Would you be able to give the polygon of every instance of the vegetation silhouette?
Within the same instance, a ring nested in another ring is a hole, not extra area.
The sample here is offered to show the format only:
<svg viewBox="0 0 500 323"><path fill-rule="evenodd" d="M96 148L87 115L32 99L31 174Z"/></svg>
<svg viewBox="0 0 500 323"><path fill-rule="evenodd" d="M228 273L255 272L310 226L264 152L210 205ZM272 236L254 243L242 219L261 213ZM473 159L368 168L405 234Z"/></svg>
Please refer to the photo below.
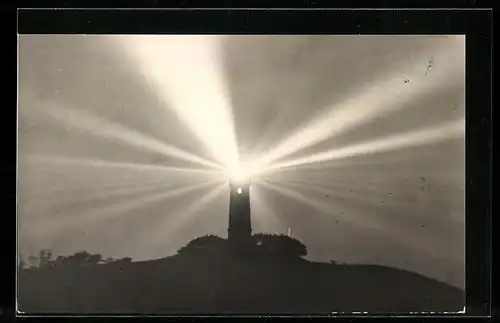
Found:
<svg viewBox="0 0 500 323"><path fill-rule="evenodd" d="M28 268L21 260L18 283L18 302L20 311L27 313L56 313L175 314L318 314L337 312L361 312L394 313L421 312L456 312L462 310L464 305L464 294L462 290L411 272L375 265L342 265L332 261L328 263L311 262L303 258L307 255L307 248L299 241L286 235L266 234L259 233L252 236L252 244L244 250L235 250L226 239L212 235L208 235L194 239L172 256L148 261L133 262L131 258L117 259L107 258L82 251L71 256L52 259L51 252L43 249L37 257L30 257L32 265Z"/></svg>

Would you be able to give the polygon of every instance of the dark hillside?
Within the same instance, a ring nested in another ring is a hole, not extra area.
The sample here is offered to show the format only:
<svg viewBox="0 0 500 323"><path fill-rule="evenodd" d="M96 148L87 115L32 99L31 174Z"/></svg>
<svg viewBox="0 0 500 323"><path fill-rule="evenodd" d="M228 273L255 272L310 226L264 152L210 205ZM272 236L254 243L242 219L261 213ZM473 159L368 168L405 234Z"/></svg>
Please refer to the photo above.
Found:
<svg viewBox="0 0 500 323"><path fill-rule="evenodd" d="M187 314L232 313L317 313L363 311L374 312L445 312L456 312L464 307L464 293L459 289L414 273L380 266L360 265L343 265L310 262L290 254L276 253L260 248L241 254L226 250L221 243L215 247L198 246L181 249L179 254L162 259L140 262L121 262L83 266L47 266L39 268L21 270L19 281L19 308L26 313L84 313L183 313Z"/></svg>

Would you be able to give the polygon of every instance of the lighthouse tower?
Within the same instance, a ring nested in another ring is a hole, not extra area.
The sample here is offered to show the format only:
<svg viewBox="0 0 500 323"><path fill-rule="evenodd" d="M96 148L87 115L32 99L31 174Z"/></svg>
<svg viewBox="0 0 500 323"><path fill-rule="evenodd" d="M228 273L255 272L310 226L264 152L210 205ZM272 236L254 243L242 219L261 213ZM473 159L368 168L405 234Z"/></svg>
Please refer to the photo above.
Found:
<svg viewBox="0 0 500 323"><path fill-rule="evenodd" d="M249 181L230 181L230 198L229 213L228 236L228 241L231 246L238 247L245 247L251 243L251 232L252 234L251 221L250 198L249 189L250 185Z"/></svg>

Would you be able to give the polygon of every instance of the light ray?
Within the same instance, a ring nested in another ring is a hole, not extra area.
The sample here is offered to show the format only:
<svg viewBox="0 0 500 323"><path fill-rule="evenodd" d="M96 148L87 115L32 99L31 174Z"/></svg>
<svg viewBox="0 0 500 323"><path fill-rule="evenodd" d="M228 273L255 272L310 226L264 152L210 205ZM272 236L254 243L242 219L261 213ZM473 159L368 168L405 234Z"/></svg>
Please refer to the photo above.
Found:
<svg viewBox="0 0 500 323"><path fill-rule="evenodd" d="M312 207L326 215L334 216L340 218L346 222L378 233L382 233L400 243L403 242L409 244L418 249L428 252L432 251L433 247L432 243L420 240L409 232L402 232L390 226L387 226L387 222L382 223L378 218L372 217L362 214L357 214L354 216L350 216L346 214L332 214L332 206L322 201L308 197L292 189L281 186L277 186L268 182L262 183L262 185L283 195L301 202Z"/></svg>
<svg viewBox="0 0 500 323"><path fill-rule="evenodd" d="M75 218L74 214L70 219L69 217L46 225L48 226L44 230L44 234L49 234L52 232L70 227L83 226L100 221L109 221L125 213L142 208L147 205L154 204L169 198L178 197L214 184L220 182L212 180L186 186L170 191L165 192L163 191L156 194L149 195L133 199L123 203L87 212L83 214L80 214Z"/></svg>
<svg viewBox="0 0 500 323"><path fill-rule="evenodd" d="M184 228L191 222L195 220L195 215L224 192L227 186L225 183L212 189L198 198L186 208L177 211L173 211L177 214L170 217L162 224L155 226L154 232L148 232L148 236L155 240L153 244L159 244L164 241L165 238L173 237L175 233Z"/></svg>
<svg viewBox="0 0 500 323"><path fill-rule="evenodd" d="M361 194L362 198L367 198L372 196L383 197L388 197L388 193L384 191L390 191L387 185L363 185L359 183L351 186L349 181L347 184L327 184L322 182L307 180L292 180L290 181L275 181L283 185L293 186L308 191L313 191L332 198L345 200L346 199L353 199L354 196ZM398 185L399 190L401 190L400 185Z"/></svg>
<svg viewBox="0 0 500 323"><path fill-rule="evenodd" d="M419 243L418 235L420 235L419 231L413 228L419 228L424 222L428 225L425 231L428 233L434 230L438 230L451 226L460 225L460 223L448 217L444 216L443 211L446 212L453 208L452 204L448 203L442 204L443 198L438 197L433 193L426 193L422 195L420 190L409 191L414 198L409 200L402 196L382 194L382 197L380 191L373 190L367 194L367 192L358 190L354 193L342 192L329 192L324 190L306 186L302 186L297 184L288 183L286 184L280 184L293 190L299 190L306 191L307 196L313 196L315 191L329 195L328 202L339 211L341 215L353 215L360 218L363 221L367 221L368 218L376 220L382 229L383 234L394 238L394 240L407 240L416 247L428 252L433 250L432 244L436 241L431 239L423 243ZM422 205L428 203L434 211L424 213L420 209L409 206L416 204ZM456 205L455 210L459 212L464 207ZM409 239L405 236L411 235Z"/></svg>
<svg viewBox="0 0 500 323"><path fill-rule="evenodd" d="M68 157L45 155L23 155L20 159L20 172L19 181L21 198L29 196L36 201L42 199L69 196L73 194L92 194L106 190L124 189L122 187L136 187L146 184L162 184L167 183L171 186L198 182L208 179L223 179L222 175L217 171L198 169L187 169L154 165L145 165L130 163L122 163L93 159L72 158ZM50 186L39 189L37 188L47 182L51 182ZM28 199L24 203L30 204Z"/></svg>
<svg viewBox="0 0 500 323"><path fill-rule="evenodd" d="M377 118L385 117L392 112L405 107L405 103L410 101L419 96L440 91L441 88L449 86L450 82L458 82L464 79L465 72L464 67L464 44L456 42L456 46L450 46L435 55L439 56L440 64L434 71L432 78L428 76L415 77L410 86L401 81L401 76L397 73L390 74L385 80L370 83L369 87L362 90L359 95L336 105L325 115L310 123L310 125L296 132L258 159L257 163L262 166L322 141L339 135L361 125L366 124ZM462 50L457 52L457 48Z"/></svg>
<svg viewBox="0 0 500 323"><path fill-rule="evenodd" d="M370 74L374 73L375 77L380 80L380 74L383 77L389 74L393 75L394 79L398 78L397 71L405 70L408 63L411 67L411 71L410 75L406 74L402 71L398 81L402 81L409 76L412 78L415 76L414 69L414 61L409 53L413 53L412 49L414 48L418 57L422 57L421 62L423 67L429 53L439 50L444 46L448 46L450 38L449 35L447 41L422 48L413 47L413 45L411 50L406 48L401 51L402 48L397 49L395 54L394 51L388 55L394 60L388 62L381 58L381 64L376 64L379 66L373 66L370 70ZM291 112L286 107L280 104L273 119L262 135L254 149L254 151L261 151L261 149L271 137L274 126L284 115ZM359 79L361 70L356 70L355 74L355 78L362 82L357 82L358 84L371 81L368 79ZM349 94L345 93L340 95L341 99L348 97ZM371 39L375 38L379 36L367 36L364 38ZM404 57L410 58L410 62L405 61ZM422 36L415 36L416 40ZM424 55L418 55L418 54L424 53ZM364 89L369 88L365 86Z"/></svg>
<svg viewBox="0 0 500 323"><path fill-rule="evenodd" d="M68 107L63 107L55 103L41 103L43 106L40 110L43 114L53 119L58 121L66 127L71 127L72 132L78 130L90 135L106 139L115 140L134 147L160 153L166 156L170 156L178 158L182 160L195 163L213 168L220 169L220 166L196 155L182 150L178 148L164 143L156 139L130 129L125 128L108 120L103 119L92 115L84 111Z"/></svg>
<svg viewBox="0 0 500 323"><path fill-rule="evenodd" d="M403 184L409 187L416 187L417 184L428 183L427 177L429 177L428 173L423 176L409 168L405 171L397 169L387 169L383 171L377 170L372 171L366 170L359 172L343 169L337 174L332 174L334 177L326 177L321 174L305 174L301 168L300 172L289 173L281 172L268 177L268 180L275 182L287 182L298 183L302 185L314 185L333 190L347 190L359 188L374 190L387 189L399 187ZM437 171L431 175L434 183L445 184L450 185L450 182L461 180L453 178L455 174L447 173L445 169ZM454 186L460 186L464 183L456 182ZM332 169L332 173L337 170Z"/></svg>
<svg viewBox="0 0 500 323"><path fill-rule="evenodd" d="M319 153L311 156L274 164L265 169L265 172L284 168L340 159L356 156L397 150L404 148L408 148L416 146L425 145L463 136L465 133L465 119L459 119L461 120L448 122L429 129L414 131L363 143L357 144L350 146L326 152Z"/></svg>
<svg viewBox="0 0 500 323"><path fill-rule="evenodd" d="M28 155L24 154L22 157L22 162L27 162L53 166L73 166L93 168L114 168L119 169L143 171L161 172L188 173L221 174L219 171L208 169L204 169L186 168L166 166L147 164L117 162L95 159L77 158L64 156L42 155Z"/></svg>
<svg viewBox="0 0 500 323"><path fill-rule="evenodd" d="M29 191L35 191L43 195L84 190L94 190L98 191L118 189L122 187L136 186L151 183L165 183L166 181L173 182L170 178L153 174L148 174L150 176L145 176L146 174L135 174L135 176L125 173L118 174L102 173L94 171L92 172L86 172L82 170L57 170L57 172L42 168L38 169L39 175L20 176L20 187L24 188L29 188ZM48 182L52 184L48 187L43 187L43 189L38 188ZM181 182L190 182L184 180ZM195 182L193 179L191 182Z"/></svg>
<svg viewBox="0 0 500 323"><path fill-rule="evenodd" d="M188 169L162 166L158 165L144 165L140 164L111 162L97 159L87 159L45 155L22 155L19 161L20 174L19 181L23 185L36 185L48 181L52 183L43 191L57 191L62 189L57 187L62 185L64 189L94 187L98 189L111 189L118 186L134 185L138 182L143 183L148 180L160 182L197 181L208 178L223 178L220 172L200 169Z"/></svg>
<svg viewBox="0 0 500 323"><path fill-rule="evenodd" d="M254 232L259 232L259 227L261 232L283 232L288 226L278 217L276 213L270 205L266 202L265 198L258 189L252 189L252 186L250 195L253 221L255 224Z"/></svg>
<svg viewBox="0 0 500 323"><path fill-rule="evenodd" d="M312 207L324 214L333 216L332 212L332 208L329 204L319 200L314 200L305 196L301 193L289 188L287 188L282 184L279 186L271 183L267 181L260 184L263 186L279 193L289 198L294 199ZM350 219L345 216L339 216L343 217L350 222L357 219Z"/></svg>
<svg viewBox="0 0 500 323"><path fill-rule="evenodd" d="M140 183L137 179L135 183L115 183L108 185L87 185L86 183L82 183L82 185L61 185L58 187L51 186L51 187L29 191L29 198L24 199L24 196L21 196L23 206L29 205L32 203L36 203L41 201L47 203L50 198L61 200L66 197L71 197L75 199L83 199L88 200L95 196L99 196L107 193L112 196L121 192L133 191L137 189L148 187L163 187L175 186L170 183L166 183L165 180L155 179L151 180L144 180Z"/></svg>
<svg viewBox="0 0 500 323"><path fill-rule="evenodd" d="M215 36L147 36L146 35L119 37L120 42L137 62L142 72L155 88L168 107L172 109L199 139L206 144L216 158L228 168L232 168L239 164L238 150L231 107L229 101L225 82L223 78L218 45L220 40Z"/></svg>
<svg viewBox="0 0 500 323"><path fill-rule="evenodd" d="M330 170L331 169L341 170L341 173L335 173L336 177L340 175L344 176L348 174L356 176L363 172L365 177L367 173L371 173L396 172L401 175L407 175L408 171L398 169L397 165L407 165L415 159L415 151L401 151L401 154L394 154L383 156L377 156L377 158L371 158L374 156L366 155L353 156L353 157L360 157L354 160L352 158L348 159L341 159L322 162L321 164L309 164L301 165L301 174L316 174L326 169ZM435 161L435 153L431 155L426 149L424 156L420 155L418 157L425 163L429 163L431 157ZM461 141L460 144L463 144L463 137L457 137L456 139L450 138L449 141L454 140ZM444 142L437 142L435 143L430 143L424 147L426 148L434 144L438 145ZM439 147L433 147L433 150L440 152ZM293 172L293 169L283 169L283 171ZM413 164L410 169L416 169ZM443 154L440 154L440 158L442 158Z"/></svg>
<svg viewBox="0 0 500 323"><path fill-rule="evenodd" d="M357 189L356 192L352 189L339 187L334 188L326 187L316 184L300 183L287 181L285 182L276 182L283 186L300 190L307 191L313 194L319 193L323 196L327 196L331 203L336 200L359 207L364 205L374 207L381 206L375 202L382 200L381 198L385 200L382 206L385 208L389 207L394 199L391 199L392 195L388 197L387 193L383 192L379 189L372 188L366 189L368 188Z"/></svg>
<svg viewBox="0 0 500 323"><path fill-rule="evenodd" d="M147 183L140 185L133 185L133 188L128 185L123 185L120 187L115 189L103 188L95 188L84 193L77 194L73 192L68 192L72 195L63 194L67 192L57 192L50 194L43 194L32 196L23 203L22 210L27 214L35 214L36 210L39 209L40 202L43 202L43 207L48 208L68 205L68 209L74 208L74 204L83 203L88 207L99 201L107 200L115 198L121 198L134 196L138 194L144 195L145 194L153 193L159 190L163 191L180 186L172 183L165 183L165 181L156 181L154 182Z"/></svg>

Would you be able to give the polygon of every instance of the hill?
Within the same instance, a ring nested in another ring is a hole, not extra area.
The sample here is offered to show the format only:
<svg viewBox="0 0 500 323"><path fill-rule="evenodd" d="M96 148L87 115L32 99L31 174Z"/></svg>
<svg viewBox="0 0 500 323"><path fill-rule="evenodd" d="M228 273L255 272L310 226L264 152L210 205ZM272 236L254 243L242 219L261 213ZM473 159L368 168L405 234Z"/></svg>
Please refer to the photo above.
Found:
<svg viewBox="0 0 500 323"><path fill-rule="evenodd" d="M189 248L172 257L140 262L120 262L90 266L47 266L42 268L22 269L19 276L19 309L27 313L137 313L160 314L265 314L313 314L337 312L377 312L381 313L434 312L457 312L464 307L464 293L459 289L411 272L381 266L363 265L345 265L312 262L284 253L273 253L263 249L246 252L233 252L220 246L216 248L201 247Z"/></svg>

